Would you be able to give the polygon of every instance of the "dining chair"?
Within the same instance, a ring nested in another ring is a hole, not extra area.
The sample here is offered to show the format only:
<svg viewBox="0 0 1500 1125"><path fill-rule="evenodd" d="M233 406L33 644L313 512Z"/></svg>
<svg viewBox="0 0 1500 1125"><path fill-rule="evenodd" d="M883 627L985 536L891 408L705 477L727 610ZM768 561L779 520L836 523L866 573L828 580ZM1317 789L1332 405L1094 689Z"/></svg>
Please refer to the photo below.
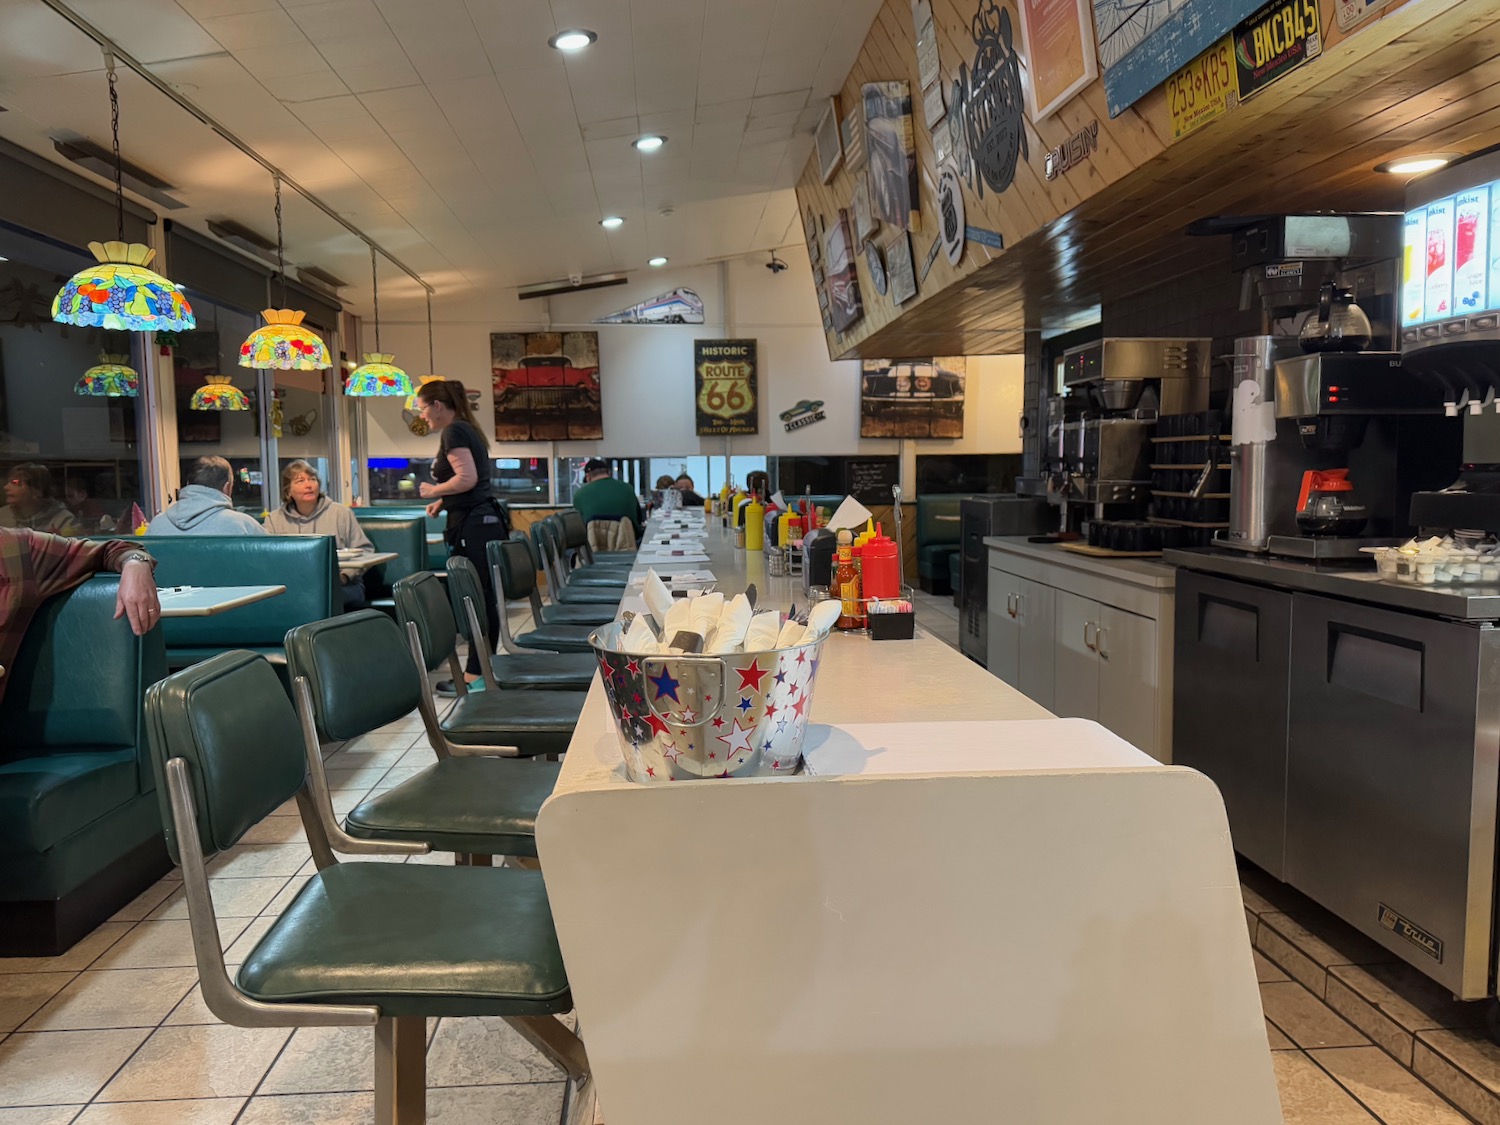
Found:
<svg viewBox="0 0 1500 1125"><path fill-rule="evenodd" d="M572 1009L572 997L540 871L397 863L336 861L322 837L323 824L311 811L310 779L322 774L321 756L307 753L282 682L263 656L230 650L156 683L146 692L147 731L168 850L181 867L194 952L204 1003L220 1021L242 1027L370 1026L374 1031L375 1125L421 1125L426 1119L426 1020L436 1017L500 1016L549 1059L568 1079L562 1121L584 1097L590 1068L582 1040L558 1018ZM234 847L251 827L294 797L314 851L316 871L246 956L234 978L226 969L206 861ZM362 854L417 855L429 850L425 842L359 841Z"/></svg>

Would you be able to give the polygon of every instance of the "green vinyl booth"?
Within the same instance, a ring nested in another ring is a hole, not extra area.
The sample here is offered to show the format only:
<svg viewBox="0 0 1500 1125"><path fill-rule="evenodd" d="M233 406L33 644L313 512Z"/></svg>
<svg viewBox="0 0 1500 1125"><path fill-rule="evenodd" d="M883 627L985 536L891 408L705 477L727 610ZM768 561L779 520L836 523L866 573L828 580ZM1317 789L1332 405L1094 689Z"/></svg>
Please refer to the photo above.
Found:
<svg viewBox="0 0 1500 1125"><path fill-rule="evenodd" d="M157 559L156 578L158 586L220 586L285 584L285 593L252 604L207 617L166 618L161 625L169 668L179 669L231 649L245 649L267 657L284 676L284 636L291 627L342 613L335 540L330 536L148 536L132 540Z"/></svg>
<svg viewBox="0 0 1500 1125"><path fill-rule="evenodd" d="M423 543L426 553L425 565L421 568L441 571L449 553L446 544L441 538L446 528L446 516L441 513L436 516L427 516L424 505L377 505L352 508L361 525L384 519L420 519L424 526ZM433 536L440 537L435 540L428 538Z"/></svg>
<svg viewBox="0 0 1500 1125"><path fill-rule="evenodd" d="M428 572L431 568L431 552L426 540L427 517L420 510L414 513L395 509L354 509L358 523L378 552L395 552L398 557L376 568L367 575L366 588L370 607L379 609L393 617L395 613L392 591L396 582L411 575Z"/></svg>
<svg viewBox="0 0 1500 1125"><path fill-rule="evenodd" d="M5 671L6 690L0 709L0 956L52 956L62 953L163 875L169 866L143 725L143 693L168 672L160 627L137 639L125 619L114 620L118 578L107 574L45 601L33 619L13 666Z"/></svg>
<svg viewBox="0 0 1500 1125"><path fill-rule="evenodd" d="M966 494L918 494L916 535L918 574L921 589L932 594L945 595L953 593L950 572L950 559L961 552L960 505Z"/></svg>

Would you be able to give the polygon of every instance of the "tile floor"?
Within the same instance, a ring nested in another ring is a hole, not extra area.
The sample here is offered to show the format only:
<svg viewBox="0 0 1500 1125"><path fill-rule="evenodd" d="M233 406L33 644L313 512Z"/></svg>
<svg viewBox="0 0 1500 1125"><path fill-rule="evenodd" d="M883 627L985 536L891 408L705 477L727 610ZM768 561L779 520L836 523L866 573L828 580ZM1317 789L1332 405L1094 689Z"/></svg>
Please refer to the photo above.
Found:
<svg viewBox="0 0 1500 1125"><path fill-rule="evenodd" d="M180 880L174 871L60 958L0 959L0 1125L361 1125L372 1120L372 1035L364 1029L241 1029L222 1025L205 1009L199 993ZM1286 1125L1500 1125L1500 1050L1483 1035L1483 1006L1456 1004L1416 973L1289 890L1250 869L1243 880L1246 911ZM429 1115L435 1125L538 1125L556 1120L564 1091L558 1073L500 1020L444 1018L429 1024ZM288 803L210 866L227 963L235 967L314 870L294 806ZM345 812L370 792L393 786L431 759L418 720L413 717L329 751L327 765L337 811ZM918 594L917 611L923 626L956 647L958 614L950 599ZM451 863L445 854L396 861ZM516 613L512 627L527 628L526 616Z"/></svg>

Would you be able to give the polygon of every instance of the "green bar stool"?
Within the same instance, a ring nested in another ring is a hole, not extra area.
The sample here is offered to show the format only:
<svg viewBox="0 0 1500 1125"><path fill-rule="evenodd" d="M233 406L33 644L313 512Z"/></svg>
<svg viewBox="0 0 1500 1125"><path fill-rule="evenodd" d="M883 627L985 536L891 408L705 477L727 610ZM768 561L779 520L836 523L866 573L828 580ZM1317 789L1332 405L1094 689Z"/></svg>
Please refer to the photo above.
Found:
<svg viewBox="0 0 1500 1125"><path fill-rule="evenodd" d="M602 563L619 562L634 563L638 550L594 551L588 540L587 524L581 513L569 507L558 514L564 533L564 542L568 549L577 550L585 563Z"/></svg>
<svg viewBox="0 0 1500 1125"><path fill-rule="evenodd" d="M508 756L560 755L567 750L586 696L586 691L561 690L544 692L490 689L459 694L447 712L439 718L429 692L419 692L419 705L432 748L452 754L457 746L484 747ZM411 657L418 668L431 673L446 664L455 688L466 683L457 655L457 626L443 582L428 572L400 580L394 590L398 620L407 631ZM552 626L548 628L581 630L585 627ZM587 650L586 636L579 650Z"/></svg>
<svg viewBox="0 0 1500 1125"><path fill-rule="evenodd" d="M507 653L524 656L528 651L592 653L589 638L599 626L549 623L537 624L532 630L517 634L511 632L508 621L501 617L499 633L500 647ZM535 575L529 564L529 554L523 544L515 540L491 542L488 549L489 556L493 561L492 574L497 590L506 601L529 599L535 595Z"/></svg>
<svg viewBox="0 0 1500 1125"><path fill-rule="evenodd" d="M350 812L341 826L333 814L331 796L321 791L314 776L313 797L335 851L350 841L401 840L423 842L435 850L455 852L456 862L489 865L492 855L536 857L535 826L537 812L555 787L558 764L483 755L483 749L442 746L432 764L396 788L374 793ZM297 627L285 638L294 697L306 753L321 759L321 742L351 740L418 711L423 684L397 625L382 613L363 611Z"/></svg>
<svg viewBox="0 0 1500 1125"><path fill-rule="evenodd" d="M512 533L511 539L525 543L531 558L530 565L534 582L540 576L547 577L549 598L555 604L606 605L617 608L625 588L617 586L594 587L558 585L554 584L545 566L539 544L542 536L534 531L531 535L517 531ZM491 568L499 563L498 541L491 541L487 546L488 560Z"/></svg>
<svg viewBox="0 0 1500 1125"><path fill-rule="evenodd" d="M558 1018L572 1009L571 994L540 871L334 861L312 803L309 782L322 776L321 756L302 747L297 718L277 675L262 656L235 650L216 656L151 686L145 697L147 731L169 851L181 867L203 1001L219 1020L243 1027L368 1026L375 1030L375 1125L421 1125L426 1119L426 1020L444 1016L500 1016L555 1064L568 1078L563 1120L585 1094L590 1069L582 1041ZM319 868L249 954L234 979L227 972L206 870L207 859L234 846L250 828L295 795ZM413 855L428 851L423 842L363 842L361 851Z"/></svg>
<svg viewBox="0 0 1500 1125"><path fill-rule="evenodd" d="M492 654L487 669L483 670L487 689L566 689L587 690L594 676L597 662L593 654L580 652L550 653L535 648L520 656L502 650ZM449 600L460 632L469 643L487 647L488 641L478 616L484 600L478 572L466 557L453 556L447 562ZM533 609L539 599L533 586ZM613 620L613 611L609 610L605 621ZM499 557L495 550L490 550L492 557Z"/></svg>

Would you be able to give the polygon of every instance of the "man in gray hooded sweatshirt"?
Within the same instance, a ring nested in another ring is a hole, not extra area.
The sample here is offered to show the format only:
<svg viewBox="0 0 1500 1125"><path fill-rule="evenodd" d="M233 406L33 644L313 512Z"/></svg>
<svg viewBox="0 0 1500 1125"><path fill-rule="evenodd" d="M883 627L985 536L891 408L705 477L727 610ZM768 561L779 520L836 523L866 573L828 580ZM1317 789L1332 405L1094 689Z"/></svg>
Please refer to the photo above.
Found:
<svg viewBox="0 0 1500 1125"><path fill-rule="evenodd" d="M177 500L149 522L147 535L193 535L197 536L266 535L267 531L252 517L233 509L230 498L234 476L229 462L222 457L207 456L196 459L188 474L187 483L180 489Z"/></svg>

